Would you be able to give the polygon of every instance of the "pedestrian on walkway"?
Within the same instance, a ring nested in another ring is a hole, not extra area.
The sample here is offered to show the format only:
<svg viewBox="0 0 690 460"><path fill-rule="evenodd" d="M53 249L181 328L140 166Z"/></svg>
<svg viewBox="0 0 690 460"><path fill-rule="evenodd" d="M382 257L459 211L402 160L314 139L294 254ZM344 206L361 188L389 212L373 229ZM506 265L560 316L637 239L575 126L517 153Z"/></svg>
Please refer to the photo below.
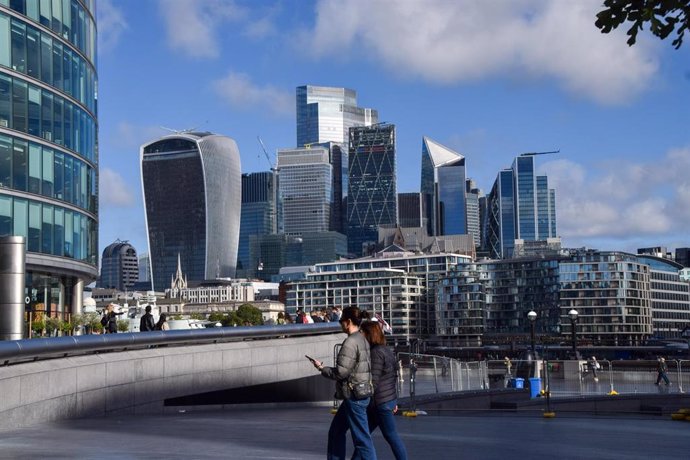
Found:
<svg viewBox="0 0 690 460"><path fill-rule="evenodd" d="M372 433L378 426L397 460L407 460L407 455L405 447L397 431L394 414L398 411L397 400L397 369L395 357L391 348L387 346L382 326L374 317L371 321L364 321L361 325L361 330L371 347L371 364L372 382L374 386L374 397L367 410L369 429ZM361 459L356 451L353 460Z"/></svg>
<svg viewBox="0 0 690 460"><path fill-rule="evenodd" d="M349 428L355 446L355 450L363 460L376 460L376 454L369 430L367 415L367 410L373 391L371 383L371 368L369 343L359 329L362 319L360 311L357 307L346 307L343 311L339 321L342 329L348 336L344 341L337 356L335 367L328 367L316 359L311 362L320 371L322 376L336 381L336 398L343 400L329 427L327 454L328 460L344 460L346 456L346 434Z"/></svg>
<svg viewBox="0 0 690 460"><path fill-rule="evenodd" d="M666 385L670 385L670 381L667 375L668 367L663 357L658 357L657 371L658 373L655 385L659 385L662 379L663 379Z"/></svg>
<svg viewBox="0 0 690 460"><path fill-rule="evenodd" d="M595 356L592 356L587 362L587 367L588 371L592 374L594 382L598 382L599 381L598 377L597 372L600 368L600 364L597 360ZM584 380L584 375L583 378Z"/></svg>
<svg viewBox="0 0 690 460"><path fill-rule="evenodd" d="M151 306L147 305L145 308L145 314L141 316L140 323L140 332L154 331L155 327L155 322L151 313Z"/></svg>

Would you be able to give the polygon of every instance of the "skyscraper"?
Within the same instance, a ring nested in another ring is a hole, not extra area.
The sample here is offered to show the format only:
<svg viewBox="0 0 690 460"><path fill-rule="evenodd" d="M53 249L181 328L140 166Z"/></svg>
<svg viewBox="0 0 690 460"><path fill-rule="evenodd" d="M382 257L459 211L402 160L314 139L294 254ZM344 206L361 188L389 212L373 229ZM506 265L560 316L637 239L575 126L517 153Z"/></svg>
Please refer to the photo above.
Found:
<svg viewBox="0 0 690 460"><path fill-rule="evenodd" d="M99 279L96 287L117 289L123 291L132 287L139 278L139 270L137 254L135 248L126 241L117 240L113 243L104 249L101 261L101 270Z"/></svg>
<svg viewBox="0 0 690 460"><path fill-rule="evenodd" d="M523 154L515 159L511 168L500 171L488 199L486 248L493 258L504 258L513 256L514 243L517 238L526 241L542 241L556 237L555 191L548 188L548 180L546 176L535 176L534 154Z"/></svg>
<svg viewBox="0 0 690 460"><path fill-rule="evenodd" d="M466 174L465 167L465 158L456 152L424 136L422 146L421 190L426 203L429 236L440 235L467 234L467 205L465 187Z"/></svg>
<svg viewBox="0 0 690 460"><path fill-rule="evenodd" d="M421 193L412 192L414 193L398 193L398 223L401 228L413 228L426 227L426 220L423 196Z"/></svg>
<svg viewBox="0 0 690 460"><path fill-rule="evenodd" d="M396 153L395 144L395 125L381 123L368 127L356 127L350 129L349 152L349 191L347 203L347 224L348 252L355 255L361 255L366 246L376 244L378 240L378 228L383 225L397 225Z"/></svg>
<svg viewBox="0 0 690 460"><path fill-rule="evenodd" d="M98 191L97 111L96 30L94 1L4 1L0 6L0 236L18 235L26 238L26 293L32 306L41 305L52 316L69 311L74 314L81 313L84 282L88 284L97 277L98 239Z"/></svg>
<svg viewBox="0 0 690 460"><path fill-rule="evenodd" d="M466 184L466 205L467 227L467 233L472 235L476 246L480 246L481 242L481 221L480 200L483 196L483 192L475 186L473 179L467 179Z"/></svg>
<svg viewBox="0 0 690 460"><path fill-rule="evenodd" d="M277 233L277 177L275 171L267 171L247 174L242 174L242 198L237 271L238 277L248 277L257 267L250 261L250 236L255 235L264 235Z"/></svg>
<svg viewBox="0 0 690 460"><path fill-rule="evenodd" d="M331 208L333 201L333 168L330 162L330 154L328 148L317 146L307 148L287 149L278 150L277 157L277 169L279 180L279 194L282 211L282 231L286 234L297 235L308 232L322 232L330 230L331 214Z"/></svg>
<svg viewBox="0 0 690 460"><path fill-rule="evenodd" d="M141 147L141 168L153 288L161 290L169 285L171 277L176 272L179 255L183 271L191 282L218 278L235 276L241 211L241 180L239 151L234 139L206 132L184 132L160 138Z"/></svg>
<svg viewBox="0 0 690 460"><path fill-rule="evenodd" d="M369 126L378 122L378 112L373 109L357 107L357 98L356 91L344 88L306 85L297 87L296 94L297 140L297 146L301 147L310 144L317 144L329 142L335 142L344 146L347 152L348 136L349 128L357 126Z"/></svg>
<svg viewBox="0 0 690 460"><path fill-rule="evenodd" d="M138 263L139 271L139 275L138 282L151 282L151 269L150 258L147 252L139 255Z"/></svg>

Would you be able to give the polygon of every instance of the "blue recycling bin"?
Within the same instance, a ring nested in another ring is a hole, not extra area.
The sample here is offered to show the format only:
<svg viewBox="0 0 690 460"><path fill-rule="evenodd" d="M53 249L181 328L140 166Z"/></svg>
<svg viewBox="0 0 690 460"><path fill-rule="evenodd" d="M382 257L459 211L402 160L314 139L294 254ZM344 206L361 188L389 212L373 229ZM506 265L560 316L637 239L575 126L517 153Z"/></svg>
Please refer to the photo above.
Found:
<svg viewBox="0 0 690 460"><path fill-rule="evenodd" d="M529 378L530 392L530 396L531 398L535 398L539 396L541 389L541 382L540 378Z"/></svg>
<svg viewBox="0 0 690 460"><path fill-rule="evenodd" d="M523 389L524 387L524 379L522 378L515 378L513 387L517 389Z"/></svg>

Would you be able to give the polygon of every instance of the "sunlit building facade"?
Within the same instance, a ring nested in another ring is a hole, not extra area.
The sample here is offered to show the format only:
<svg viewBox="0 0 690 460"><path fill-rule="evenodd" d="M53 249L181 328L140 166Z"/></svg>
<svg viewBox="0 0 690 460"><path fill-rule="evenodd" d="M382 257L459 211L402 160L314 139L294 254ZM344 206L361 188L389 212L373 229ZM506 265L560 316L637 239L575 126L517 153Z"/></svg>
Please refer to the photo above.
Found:
<svg viewBox="0 0 690 460"><path fill-rule="evenodd" d="M117 241L106 247L102 253L100 274L96 287L116 289L120 291L125 291L131 288L139 279L139 270L137 253L134 247L126 241Z"/></svg>
<svg viewBox="0 0 690 460"><path fill-rule="evenodd" d="M96 27L95 0L10 1L0 0L0 236L17 235L26 238L26 295L31 309L53 316L81 313L83 286L96 279L98 272L98 192Z"/></svg>
<svg viewBox="0 0 690 460"><path fill-rule="evenodd" d="M240 227L241 207L241 179L239 150L233 139L207 132L183 132L161 138L141 146L141 170L153 289L161 290L168 286L178 267L178 256L181 263L181 267L190 282L194 282L235 276Z"/></svg>
<svg viewBox="0 0 690 460"><path fill-rule="evenodd" d="M237 276L244 279L251 274L257 267L252 263L250 255L250 238L254 236L267 235L277 232L277 208L278 204L277 181L277 176L274 171L242 174L242 205L237 267Z"/></svg>

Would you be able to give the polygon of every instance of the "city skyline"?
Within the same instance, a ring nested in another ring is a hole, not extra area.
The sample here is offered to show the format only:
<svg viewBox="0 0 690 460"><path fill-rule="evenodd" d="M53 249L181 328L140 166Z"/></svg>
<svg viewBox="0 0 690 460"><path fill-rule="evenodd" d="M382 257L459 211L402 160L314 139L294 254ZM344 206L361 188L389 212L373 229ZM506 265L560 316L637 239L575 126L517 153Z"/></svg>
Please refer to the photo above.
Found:
<svg viewBox="0 0 690 460"><path fill-rule="evenodd" d="M602 35L593 24L599 2L580 2L575 6L552 2L522 2L518 5L500 2L407 2L390 9L385 2L248 2L123 2L99 1L99 94L101 191L99 252L117 238L129 240L140 254L147 251L137 160L139 145L167 134L162 128L208 130L237 139L244 173L267 171L269 166L255 137L261 135L272 159L277 149L296 147L295 88L305 85L346 87L357 91L357 106L377 108L379 119L397 125L398 192L419 192L421 140L426 135L463 155L467 162L467 175L487 194L497 174L520 153L561 149L561 154L538 160L537 172L549 175L549 186L558 193L557 215L563 246L632 251L645 246L689 246L684 229L690 222L690 185L683 172L690 164L690 142L684 128L688 103L687 47L675 51L668 43L643 34L633 48L626 45L624 32ZM413 23L434 39L412 33L399 24ZM182 18L196 32L187 34L174 26ZM335 34L327 24L341 26L341 33ZM348 21L334 21L342 14Z"/></svg>

